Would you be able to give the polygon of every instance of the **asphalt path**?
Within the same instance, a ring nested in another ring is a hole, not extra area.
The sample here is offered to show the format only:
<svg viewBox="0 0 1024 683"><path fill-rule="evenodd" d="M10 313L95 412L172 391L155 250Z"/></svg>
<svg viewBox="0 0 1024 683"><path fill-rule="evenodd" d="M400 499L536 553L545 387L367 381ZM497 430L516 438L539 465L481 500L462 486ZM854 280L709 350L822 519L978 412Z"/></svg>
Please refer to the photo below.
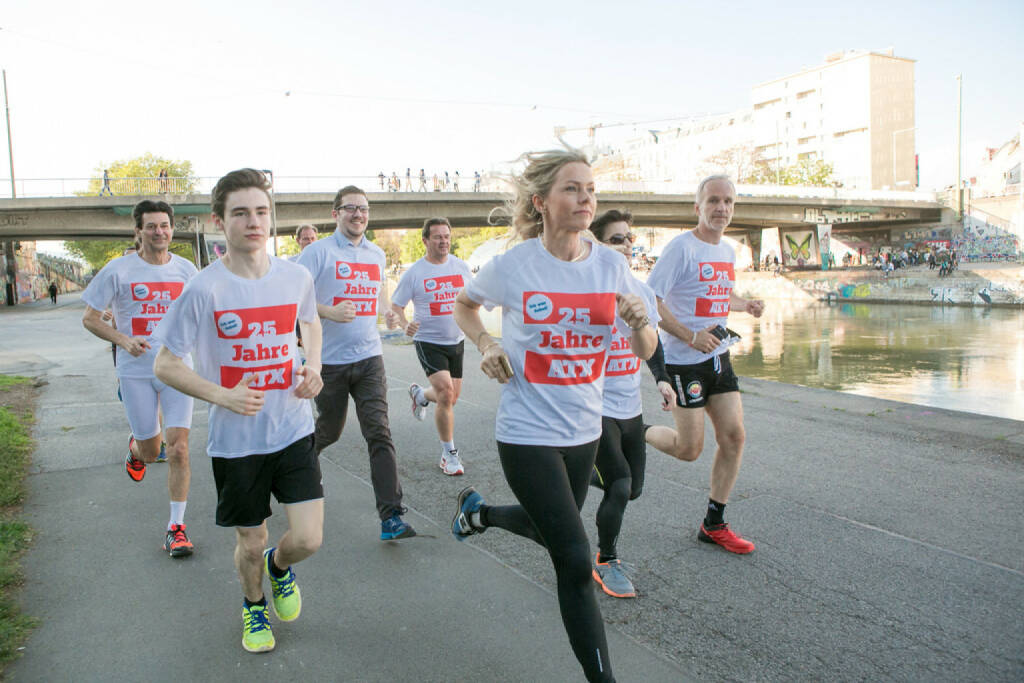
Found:
<svg viewBox="0 0 1024 683"><path fill-rule="evenodd" d="M408 541L380 543L364 444L353 416L340 441L322 454L328 512L323 549L297 568L306 603L300 621L274 626L279 648L268 656L249 655L239 647L239 590L231 559L232 533L212 524L215 496L206 455L206 408L198 404L192 436L193 486L186 520L198 553L186 561L172 561L158 549L167 512L165 477L157 464L139 486L122 472L127 425L116 397L108 346L80 328L81 304L72 295L56 307L37 305L0 312L0 371L46 379L37 416L37 441L26 513L37 534L25 561L24 609L43 621L7 674L11 680L267 680L296 675L321 680L528 681L582 680L558 617L551 564L542 548L496 528L459 544L448 533L456 493L471 483L492 503L514 502L499 465L492 429L499 388L480 373L475 349L466 349L466 380L456 411L456 439L467 469L464 477L446 478L437 467L440 450L431 420L417 422L410 412L407 385L424 380L411 345L398 336L385 343L391 422L410 521L422 535ZM618 680L1020 680L1024 677L1023 422L741 378L747 433L746 459L726 514L736 531L758 544L755 553L739 557L695 540L707 495L714 436L708 430L704 455L695 463L682 463L649 449L645 493L628 507L618 548L633 570L639 598L621 601L599 594ZM644 385L645 422L666 423L652 380ZM600 492L593 488L582 513L596 547L594 520ZM282 514L270 521L272 537L282 529Z"/></svg>

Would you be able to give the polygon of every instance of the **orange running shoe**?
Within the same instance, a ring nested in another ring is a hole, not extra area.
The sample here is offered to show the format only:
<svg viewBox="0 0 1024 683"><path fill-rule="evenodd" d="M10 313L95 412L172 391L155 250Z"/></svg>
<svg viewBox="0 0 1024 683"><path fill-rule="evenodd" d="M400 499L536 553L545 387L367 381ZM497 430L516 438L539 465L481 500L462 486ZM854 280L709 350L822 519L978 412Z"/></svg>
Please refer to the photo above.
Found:
<svg viewBox="0 0 1024 683"><path fill-rule="evenodd" d="M706 528L702 522L698 534L698 540L708 543L714 543L719 545L731 552L739 554L744 554L752 552L756 547L753 543L740 537L732 531L727 523L724 523Z"/></svg>
<svg viewBox="0 0 1024 683"><path fill-rule="evenodd" d="M128 474L131 479L136 482L141 482L145 475L146 465L143 461L134 457L131 450L131 444L135 441L133 436L130 435L128 453L125 462L125 467Z"/></svg>
<svg viewBox="0 0 1024 683"><path fill-rule="evenodd" d="M193 553L194 547L186 535L186 525L182 524L173 525L166 533L164 548L171 557L186 557Z"/></svg>

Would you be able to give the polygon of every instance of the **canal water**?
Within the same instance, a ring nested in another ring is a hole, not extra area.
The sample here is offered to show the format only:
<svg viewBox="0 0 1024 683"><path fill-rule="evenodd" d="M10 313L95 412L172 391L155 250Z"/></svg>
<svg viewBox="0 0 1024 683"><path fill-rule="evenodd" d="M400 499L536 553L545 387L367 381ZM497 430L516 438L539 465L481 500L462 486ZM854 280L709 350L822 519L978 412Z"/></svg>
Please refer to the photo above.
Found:
<svg viewBox="0 0 1024 683"><path fill-rule="evenodd" d="M1024 310L1015 308L839 303L768 299L765 312L759 320L743 313L730 316L729 327L743 337L731 350L733 366L740 378L750 377L960 411L1024 420ZM500 337L500 307L489 312L480 309L487 330Z"/></svg>
<svg viewBox="0 0 1024 683"><path fill-rule="evenodd" d="M960 411L1024 420L1024 313L1021 309L969 307L839 303L833 304L769 300L761 320L739 314L730 317L729 326L744 338L732 350L733 365L738 375L807 386Z"/></svg>

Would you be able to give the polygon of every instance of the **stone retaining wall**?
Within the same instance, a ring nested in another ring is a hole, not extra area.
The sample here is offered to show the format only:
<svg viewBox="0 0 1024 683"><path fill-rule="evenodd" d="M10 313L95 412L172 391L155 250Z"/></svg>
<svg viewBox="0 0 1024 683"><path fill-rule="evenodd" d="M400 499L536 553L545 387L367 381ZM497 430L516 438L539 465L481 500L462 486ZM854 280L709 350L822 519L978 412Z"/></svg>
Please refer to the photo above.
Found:
<svg viewBox="0 0 1024 683"><path fill-rule="evenodd" d="M938 278L938 271L920 266L896 271L886 279L875 269L862 269L788 272L779 275L763 272L738 272L737 294L747 298L807 300L836 300L881 303L904 303L970 305L1024 306L1024 267L1016 266L988 269L980 268L969 270L959 269L950 276Z"/></svg>

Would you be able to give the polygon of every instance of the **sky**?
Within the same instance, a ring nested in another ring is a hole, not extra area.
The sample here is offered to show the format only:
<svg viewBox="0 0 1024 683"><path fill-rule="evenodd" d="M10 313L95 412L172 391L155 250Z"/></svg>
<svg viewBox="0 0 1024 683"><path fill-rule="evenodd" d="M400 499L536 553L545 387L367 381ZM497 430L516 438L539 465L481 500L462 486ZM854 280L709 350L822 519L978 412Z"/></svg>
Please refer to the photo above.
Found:
<svg viewBox="0 0 1024 683"><path fill-rule="evenodd" d="M521 0L516 3L252 1L243 4L216 0L151 3L115 0L93 3L4 0L0 20L0 67L6 69L16 178L83 178L109 162L148 153L192 161L196 175L215 177L244 166L273 170L276 176L372 176L384 172L460 170L463 176L513 160L525 151L556 147L555 125L580 130L592 124L628 124L597 131L598 138L658 127L652 120L730 111L749 105L750 86L822 63L824 55L845 49L895 49L895 55L916 60L916 143L925 190L950 184L955 174L956 75L963 74L965 175L977 168L985 147L998 147L1016 135L1024 118L1024 82L1016 40L1024 20L1024 2L849 2L727 3L613 2L556 3ZM583 132L569 132L568 141L582 144ZM2 163L0 178L9 178L7 163Z"/></svg>

